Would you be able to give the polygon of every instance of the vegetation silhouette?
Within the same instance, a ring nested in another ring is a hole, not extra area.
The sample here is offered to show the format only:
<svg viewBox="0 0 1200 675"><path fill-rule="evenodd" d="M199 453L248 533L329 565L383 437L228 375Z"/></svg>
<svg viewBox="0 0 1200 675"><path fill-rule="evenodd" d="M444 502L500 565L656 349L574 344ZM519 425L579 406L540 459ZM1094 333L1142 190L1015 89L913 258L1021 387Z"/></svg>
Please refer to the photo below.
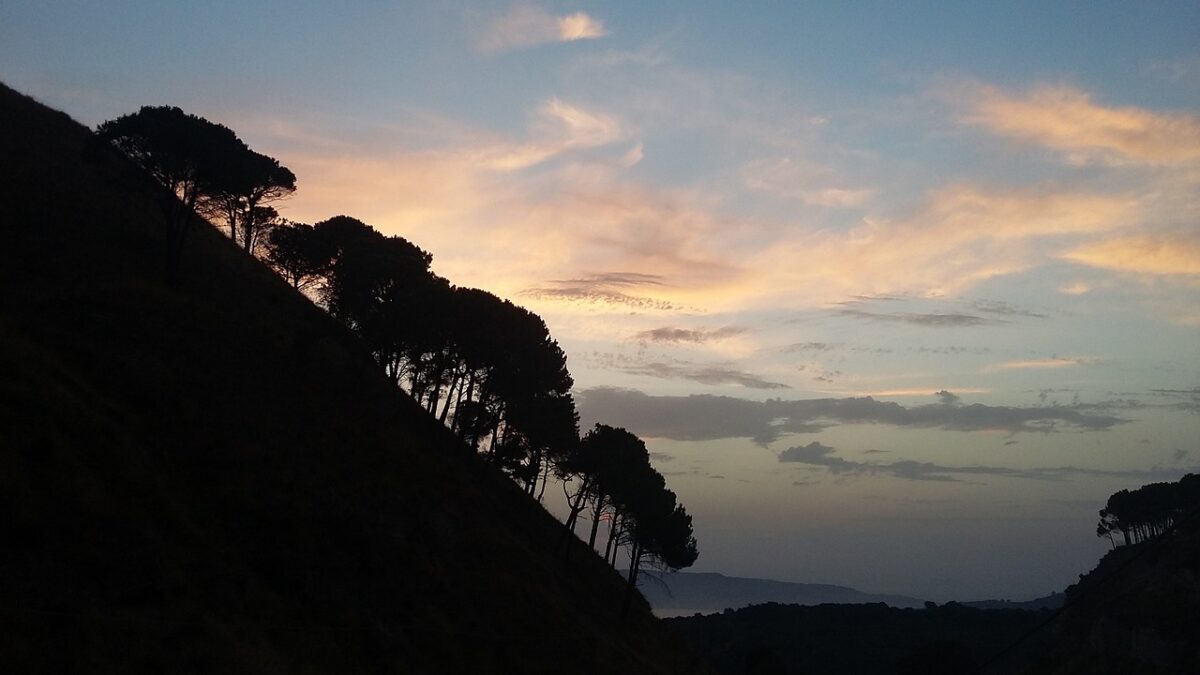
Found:
<svg viewBox="0 0 1200 675"><path fill-rule="evenodd" d="M1117 546L1114 536L1118 531L1122 536L1124 545L1136 544L1161 535L1173 527L1177 520L1193 512L1200 504L1200 475L1188 474L1176 482L1148 484L1134 490L1120 490L1109 497L1105 507L1099 511L1100 520L1097 526L1097 537L1107 537L1112 545Z"/></svg>
<svg viewBox="0 0 1200 675"><path fill-rule="evenodd" d="M120 150L169 190L169 270L175 270L186 227L194 214L224 219L231 239L253 256L267 231L262 258L297 290L311 290L322 307L358 334L388 377L472 448L486 448L484 456L541 501L550 478L580 477L586 488L573 500L567 529L573 532L581 501L591 498L593 517L588 543L594 549L601 518L611 520L603 558L614 567L620 545L627 547L629 562L626 609L643 561L673 569L690 566L698 556L690 518L658 473L651 468L644 444L626 431L598 427L586 440L588 454L600 454L593 477L577 461L569 471L556 468L580 452L578 422L565 355L539 316L482 290L456 287L431 272L432 255L401 236L386 236L359 219L341 214L312 225L276 222L279 215L270 205L295 191L297 177L273 158L252 151L229 129L171 107L143 107L139 112L99 125L97 136Z"/></svg>
<svg viewBox="0 0 1200 675"><path fill-rule="evenodd" d="M247 247L253 241L257 220L272 217L258 208L258 203L294 186L295 177L272 159L253 153L229 128L170 106L144 106L139 111L102 123L96 130L96 141L115 148L165 190L159 196L165 232L164 270L168 281L175 281L188 232L199 211L227 213L232 235L236 237L238 219L244 216ZM251 201L242 204L242 195L248 195Z"/></svg>
<svg viewBox="0 0 1200 675"><path fill-rule="evenodd" d="M1128 544L1113 547L1092 571L1064 591L1062 604L1051 610L1053 596L1026 603L925 603L925 610L903 610L877 605L822 605L809 607L769 603L717 614L669 619L722 673L748 672L757 655L772 654L782 662L783 672L895 673L1011 673L1071 675L1168 674L1200 672L1200 596L1195 581L1200 575L1200 499L1197 477L1190 473L1175 483L1157 483L1115 493L1101 512L1100 536L1128 532Z"/></svg>
<svg viewBox="0 0 1200 675"><path fill-rule="evenodd" d="M0 589L0 658L11 672L559 672L567 663L580 672L704 673L638 597L620 622L625 581L579 540L569 561L555 548L563 526L530 498L527 476L549 473L549 456L571 451L539 427L544 402L559 406L554 429L575 428L553 344L539 318L481 292L459 291L430 275L415 246L386 240L377 255L406 270L371 276L372 252L352 250L353 230L377 243L366 225L326 224L332 254L282 280L245 253L245 240L229 241L227 222L205 228L203 202L215 191L207 162L170 160L123 122L102 136L0 85L0 202L7 212L0 268L0 507L3 511ZM398 334L389 333L388 305L436 297L475 301L510 316L520 329L504 341L522 356L483 356L489 332L455 328L472 318L433 302L393 312ZM526 449L522 477L487 453L495 447ZM322 310L329 292L355 314L347 320ZM458 401L489 407L476 425ZM168 120L211 128L169 108ZM273 235L267 232L259 254L272 261ZM186 234L186 274L176 273ZM395 379L381 364L392 348ZM289 258L319 260L307 251Z"/></svg>

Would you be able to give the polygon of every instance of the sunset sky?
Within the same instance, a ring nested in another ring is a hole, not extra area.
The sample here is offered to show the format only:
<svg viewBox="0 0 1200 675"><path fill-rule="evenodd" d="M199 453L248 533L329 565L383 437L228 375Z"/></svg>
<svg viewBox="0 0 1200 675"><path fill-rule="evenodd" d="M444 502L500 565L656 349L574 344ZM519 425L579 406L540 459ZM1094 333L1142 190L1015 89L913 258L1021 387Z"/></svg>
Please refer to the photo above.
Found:
<svg viewBox="0 0 1200 675"><path fill-rule="evenodd" d="M1200 4L1193 2L818 3L76 2L9 0L0 9L0 80L91 125L149 104L171 104L230 126L256 150L275 156L298 175L298 191L280 209L290 219L312 222L345 212L432 252L434 270L457 284L485 288L540 313L568 355L583 422L624 426L648 440L655 464L695 518L700 570L911 594L932 599L1029 598L1066 587L1108 547L1094 536L1097 511L1114 490L1200 471Z"/></svg>

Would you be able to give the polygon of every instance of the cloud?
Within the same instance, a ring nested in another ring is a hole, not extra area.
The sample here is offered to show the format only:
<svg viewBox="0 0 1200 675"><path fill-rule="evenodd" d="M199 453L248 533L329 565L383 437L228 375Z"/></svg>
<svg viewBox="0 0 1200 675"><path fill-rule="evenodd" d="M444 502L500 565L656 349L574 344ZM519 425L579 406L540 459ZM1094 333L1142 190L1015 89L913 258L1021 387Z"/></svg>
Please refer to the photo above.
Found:
<svg viewBox="0 0 1200 675"><path fill-rule="evenodd" d="M798 162L788 157L755 160L742 167L742 181L747 188L785 198L798 200L807 205L834 208L848 208L861 206L872 196L873 191L869 189L848 187L836 184L837 179L830 170L810 163Z"/></svg>
<svg viewBox="0 0 1200 675"><path fill-rule="evenodd" d="M541 44L600 38L608 34L603 22L581 11L566 16L555 16L538 7L528 4L512 5L506 14L492 21L480 34L477 45L481 52L492 53L526 48Z"/></svg>
<svg viewBox="0 0 1200 675"><path fill-rule="evenodd" d="M1059 287L1058 292L1068 295L1072 295L1076 296L1088 293L1091 289L1090 285L1084 282L1079 281Z"/></svg>
<svg viewBox="0 0 1200 675"><path fill-rule="evenodd" d="M880 424L900 427L933 428L965 432L988 431L1049 433L1062 430L1105 431L1126 421L1114 415L1084 412L1064 406L1026 407L933 404L908 407L867 397L858 398L754 401L726 396L699 395L683 396L653 396L631 389L602 387L583 390L578 395L580 413L586 426L596 421L623 426L642 436L688 441L748 438L764 446L787 434L816 432L835 424Z"/></svg>
<svg viewBox="0 0 1200 675"><path fill-rule="evenodd" d="M690 343L698 344L740 335L746 332L745 328L734 326L728 326L716 329L688 329L669 327L664 327L642 331L635 335L634 339L641 342L650 342L671 344Z"/></svg>
<svg viewBox="0 0 1200 675"><path fill-rule="evenodd" d="M530 126L530 140L521 143L499 142L483 146L474 152L475 160L485 167L504 172L520 170L535 166L569 151L598 148L623 139L625 134L618 120L612 116L588 110L553 97L545 101L537 108Z"/></svg>
<svg viewBox="0 0 1200 675"><path fill-rule="evenodd" d="M670 362L647 360L641 358L615 354L597 355L598 364L603 367L633 375L638 375L666 379L683 379L710 385L730 384L753 389L785 389L790 388L787 384L770 381L756 375L732 368L722 364L698 364L681 360L674 360Z"/></svg>
<svg viewBox="0 0 1200 675"><path fill-rule="evenodd" d="M867 320L884 322L903 323L926 327L944 327L948 328L963 327L971 327L1006 323L1001 320L960 313L880 313L844 308L832 310L839 315Z"/></svg>
<svg viewBox="0 0 1200 675"><path fill-rule="evenodd" d="M1089 193L1044 186L1000 190L977 185L957 184L932 190L916 211L894 220L871 216L853 228L794 228L757 251L744 256L746 273L740 284L740 304L795 306L798 297L813 303L834 301L857 294L918 297L955 296L984 281L1060 261L1059 255L1095 237L1133 224L1138 213L1136 199L1117 193ZM993 313L961 311L949 316L889 313L868 308L845 308L842 313L864 319L930 326L984 325L1007 318Z"/></svg>
<svg viewBox="0 0 1200 675"><path fill-rule="evenodd" d="M943 92L966 110L962 118L965 123L983 127L994 133L1060 151L1073 163L1140 164L1168 166L1200 161L1200 115L1189 113L1161 113L1135 107L1108 107L1095 103L1089 93L1073 87L1042 85L1021 93L1010 93L993 86L974 82L961 82Z"/></svg>
<svg viewBox="0 0 1200 675"><path fill-rule="evenodd" d="M619 159L619 164L627 168L638 164L644 157L644 150L642 142L639 141Z"/></svg>
<svg viewBox="0 0 1200 675"><path fill-rule="evenodd" d="M1019 307L1008 302L991 300L977 300L970 304L976 310L988 313L1004 316L1019 316L1033 318L1048 318L1047 314L1036 312L1032 310Z"/></svg>
<svg viewBox="0 0 1200 675"><path fill-rule="evenodd" d="M1063 254L1063 259L1105 269L1151 275L1200 275L1200 234L1193 232L1161 232L1159 233L1132 234L1107 238L1083 244Z"/></svg>
<svg viewBox="0 0 1200 675"><path fill-rule="evenodd" d="M1052 357L1050 358L1017 360L993 364L985 367L982 372L993 372L1003 370L1042 369L1054 369L1096 364L1096 360L1092 358L1080 357Z"/></svg>
<svg viewBox="0 0 1200 675"><path fill-rule="evenodd" d="M826 468L831 474L874 475L887 475L907 480L920 481L958 482L967 476L991 476L1056 481L1067 480L1074 476L1097 476L1147 479L1176 477L1179 470L1157 469L1149 471L1117 471L1085 468L1072 466L1030 468L1026 469L982 465L952 466L909 460L900 460L892 462L857 462L834 455L834 448L815 441L805 446L793 446L780 453L778 461Z"/></svg>
<svg viewBox="0 0 1200 675"><path fill-rule="evenodd" d="M939 398L939 402L943 405L958 405L961 401L960 397L947 390L940 390L934 394Z"/></svg>
<svg viewBox="0 0 1200 675"><path fill-rule="evenodd" d="M526 297L596 305L620 306L643 310L676 311L684 308L669 301L643 295L636 295L626 290L635 288L652 289L666 286L664 278L659 275L628 272L608 272L570 279L550 280L543 286L524 289L520 294Z"/></svg>
<svg viewBox="0 0 1200 675"><path fill-rule="evenodd" d="M791 344L783 350L786 353L793 353L813 351L814 352L828 352L837 350L842 348L842 344L822 342L804 342Z"/></svg>

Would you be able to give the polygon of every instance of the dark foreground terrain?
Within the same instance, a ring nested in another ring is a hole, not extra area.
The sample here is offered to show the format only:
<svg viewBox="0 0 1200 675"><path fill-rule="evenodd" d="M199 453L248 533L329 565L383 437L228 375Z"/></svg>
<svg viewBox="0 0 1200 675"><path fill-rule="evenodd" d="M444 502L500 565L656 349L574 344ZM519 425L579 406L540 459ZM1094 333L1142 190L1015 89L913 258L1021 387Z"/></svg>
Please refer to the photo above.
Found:
<svg viewBox="0 0 1200 675"><path fill-rule="evenodd" d="M622 579L581 543L568 564L554 551L562 526L499 472L484 464L381 375L355 337L204 222L192 227L176 284L162 283L163 232L149 183L126 164L104 153L84 161L89 130L0 84L0 561L0 672L507 673L686 673L703 671L641 601L621 620Z"/></svg>
<svg viewBox="0 0 1200 675"><path fill-rule="evenodd" d="M1031 675L1173 675L1200 673L1200 519L1194 509L1191 515L1158 537L1110 551L1095 568L1066 590L1061 609L986 609L955 603L927 609L898 609L881 604L800 606L769 603L717 614L666 620L722 673L792 674L824 673L899 674L912 673L1019 673ZM1052 596L1031 604L1058 603Z"/></svg>

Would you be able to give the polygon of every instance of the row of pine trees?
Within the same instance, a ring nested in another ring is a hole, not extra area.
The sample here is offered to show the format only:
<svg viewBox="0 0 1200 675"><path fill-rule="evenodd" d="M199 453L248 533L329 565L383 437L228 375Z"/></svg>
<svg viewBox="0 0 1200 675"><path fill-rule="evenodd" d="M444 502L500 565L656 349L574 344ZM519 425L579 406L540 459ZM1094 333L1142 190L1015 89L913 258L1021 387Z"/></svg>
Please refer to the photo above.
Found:
<svg viewBox="0 0 1200 675"><path fill-rule="evenodd" d="M621 549L629 562L626 607L644 564L674 569L690 566L698 555L690 516L650 463L645 443L628 431L599 424L581 438L566 357L538 315L483 290L456 286L431 272L432 256L401 236L387 236L355 218L341 215L313 224L286 222L271 205L296 191L296 176L275 159L251 150L231 129L173 107L143 107L137 112L100 124L89 153L113 153L128 160L161 188L165 278L178 284L188 231L200 217L228 231L232 240L247 253L262 260L293 286L358 334L386 376L484 459L512 477L528 494L541 501L549 484L561 484L570 510L559 546L567 558L582 514L591 512L587 542L615 567Z"/></svg>

